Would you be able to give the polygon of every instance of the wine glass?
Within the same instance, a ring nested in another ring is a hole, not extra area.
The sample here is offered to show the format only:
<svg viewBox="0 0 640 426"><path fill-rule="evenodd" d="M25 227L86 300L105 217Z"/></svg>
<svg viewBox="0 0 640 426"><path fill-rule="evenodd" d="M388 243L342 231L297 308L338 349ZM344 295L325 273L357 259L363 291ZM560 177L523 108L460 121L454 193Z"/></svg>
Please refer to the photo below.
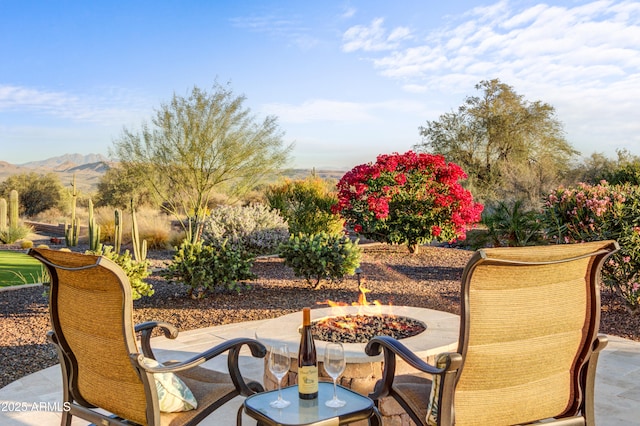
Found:
<svg viewBox="0 0 640 426"><path fill-rule="evenodd" d="M344 349L341 343L328 343L326 346L324 356L324 368L328 375L333 379L334 389L333 398L325 403L326 406L336 408L344 406L347 402L337 399L337 378L344 372L346 365L344 354Z"/></svg>
<svg viewBox="0 0 640 426"><path fill-rule="evenodd" d="M278 399L270 402L270 406L274 408L284 408L290 405L291 402L283 399L281 392L281 383L282 379L288 372L290 365L290 361L288 348L286 344L280 344L272 347L269 355L268 366L271 373L276 377L278 385Z"/></svg>

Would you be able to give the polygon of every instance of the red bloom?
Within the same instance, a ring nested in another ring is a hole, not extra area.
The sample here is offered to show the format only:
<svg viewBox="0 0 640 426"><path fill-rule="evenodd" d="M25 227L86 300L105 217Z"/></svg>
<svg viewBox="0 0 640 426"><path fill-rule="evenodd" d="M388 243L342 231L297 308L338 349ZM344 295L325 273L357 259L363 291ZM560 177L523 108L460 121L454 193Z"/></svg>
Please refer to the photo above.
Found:
<svg viewBox="0 0 640 426"><path fill-rule="evenodd" d="M407 179L405 174L403 173L399 173L401 174L396 175L394 179L395 179L396 183L400 184L398 185L403 185L406 183Z"/></svg>
<svg viewBox="0 0 640 426"><path fill-rule="evenodd" d="M441 241L464 238L467 226L480 220L480 216L483 206L474 202L471 193L463 188L458 181L466 177L464 171L454 163L447 163L443 156L409 151L403 154L398 153L379 155L376 162L357 166L345 174L338 183L338 200L337 209L346 221L357 232L362 232L365 236L382 242L420 244L437 239Z"/></svg>

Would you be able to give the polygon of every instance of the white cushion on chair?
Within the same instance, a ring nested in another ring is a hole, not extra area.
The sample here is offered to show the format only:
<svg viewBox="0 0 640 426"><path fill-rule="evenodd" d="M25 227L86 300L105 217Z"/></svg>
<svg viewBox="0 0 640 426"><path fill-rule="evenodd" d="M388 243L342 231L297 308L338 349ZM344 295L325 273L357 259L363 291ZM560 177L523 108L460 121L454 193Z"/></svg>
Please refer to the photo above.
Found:
<svg viewBox="0 0 640 426"><path fill-rule="evenodd" d="M182 380L173 373L170 372L166 373L153 373L161 412L175 412L188 411L197 408L197 402L192 392ZM157 361L150 358L144 358L144 363L149 367L157 367L162 365Z"/></svg>

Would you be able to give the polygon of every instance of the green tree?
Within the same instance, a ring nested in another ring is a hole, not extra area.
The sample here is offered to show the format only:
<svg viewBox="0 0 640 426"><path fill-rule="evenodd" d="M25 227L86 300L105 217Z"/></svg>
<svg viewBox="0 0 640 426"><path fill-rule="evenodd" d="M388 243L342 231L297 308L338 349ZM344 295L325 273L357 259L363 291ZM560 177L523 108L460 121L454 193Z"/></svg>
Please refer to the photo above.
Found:
<svg viewBox="0 0 640 426"><path fill-rule="evenodd" d="M59 206L62 198L62 193L64 189L58 177L54 173L49 173L44 175L31 172L9 176L5 181L0 184L0 197L8 199L10 190L14 189L18 191L19 196L20 216L34 216L53 207Z"/></svg>
<svg viewBox="0 0 640 426"><path fill-rule="evenodd" d="M610 158L602 153L594 153L590 156L584 159L575 167L570 172L565 180L564 185L571 186L583 182L595 185L604 180L611 184L618 184L629 183L633 185L640 185L640 157L632 154L627 149L618 149L616 152L616 158Z"/></svg>
<svg viewBox="0 0 640 426"><path fill-rule="evenodd" d="M148 185L144 177L146 168L141 167L137 169L118 167L113 167L108 170L100 179L97 186L97 195L96 206L109 206L124 209L129 208L132 199L135 205L140 206L146 205L158 208L159 204L152 187Z"/></svg>
<svg viewBox="0 0 640 426"><path fill-rule="evenodd" d="M283 147L283 135L274 116L269 116L259 123L244 104L246 97L234 95L230 89L216 83L210 93L195 86L187 97L174 95L169 104L162 104L149 125L144 123L139 132L132 132L125 128L121 137L114 142L114 152L124 170L144 170L143 177L162 201L163 208L181 221L185 230L192 230L191 239L197 241L203 220L207 214L208 204L215 193L241 194L253 188L260 182L276 172L287 162L291 147Z"/></svg>
<svg viewBox="0 0 640 426"><path fill-rule="evenodd" d="M420 150L444 155L447 159L460 165L469 175L468 186L481 201L511 200L522 199L534 203L546 192L558 184L560 178L569 168L570 160L577 153L565 139L562 126L555 115L555 109L550 105L539 101L528 102L511 87L496 79L481 82L474 87L483 93L479 96L467 97L457 111L444 114L437 120L429 121L419 130L424 141L415 147Z"/></svg>

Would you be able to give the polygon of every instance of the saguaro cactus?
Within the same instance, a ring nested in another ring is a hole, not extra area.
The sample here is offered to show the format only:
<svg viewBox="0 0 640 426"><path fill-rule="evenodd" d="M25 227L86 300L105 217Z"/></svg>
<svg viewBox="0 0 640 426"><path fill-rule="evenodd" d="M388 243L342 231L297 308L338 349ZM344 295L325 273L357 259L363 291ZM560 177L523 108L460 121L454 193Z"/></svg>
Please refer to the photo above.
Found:
<svg viewBox="0 0 640 426"><path fill-rule="evenodd" d="M0 198L0 232L3 232L7 230L7 203L6 199L2 198Z"/></svg>
<svg viewBox="0 0 640 426"><path fill-rule="evenodd" d="M89 211L89 221L88 230L89 244L90 250L94 251L98 251L100 244L100 231L101 229L99 224L97 224L94 214L93 203L91 199L89 199L88 209Z"/></svg>
<svg viewBox="0 0 640 426"><path fill-rule="evenodd" d="M76 217L76 209L77 199L78 195L76 186L75 173L72 180L71 203L72 212L71 223L65 223L65 240L67 247L72 247L77 246L78 242L78 237L80 229L80 225Z"/></svg>
<svg viewBox="0 0 640 426"><path fill-rule="evenodd" d="M123 231L122 230L123 226L122 221L122 211L119 209L115 209L114 214L114 250L116 254L119 254L120 252L122 240L122 235Z"/></svg>
<svg viewBox="0 0 640 426"><path fill-rule="evenodd" d="M17 228L19 219L19 198L17 190L11 190L9 200L9 228Z"/></svg>
<svg viewBox="0 0 640 426"><path fill-rule="evenodd" d="M147 251L147 244L146 240L140 241L139 232L137 222L136 215L133 203L133 200L131 200L132 222L132 242L134 257L136 261L140 262L146 259Z"/></svg>

